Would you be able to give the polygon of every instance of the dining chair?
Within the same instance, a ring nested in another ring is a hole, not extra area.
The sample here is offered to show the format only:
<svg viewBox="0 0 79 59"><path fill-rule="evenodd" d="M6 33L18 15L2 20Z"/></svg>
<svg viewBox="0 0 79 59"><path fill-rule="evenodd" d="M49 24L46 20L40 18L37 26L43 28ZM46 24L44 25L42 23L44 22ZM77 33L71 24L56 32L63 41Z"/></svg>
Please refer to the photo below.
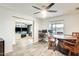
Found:
<svg viewBox="0 0 79 59"><path fill-rule="evenodd" d="M75 54L79 54L79 37L76 41L76 43L72 46L70 46L69 50L69 54L70 56L72 52Z"/></svg>
<svg viewBox="0 0 79 59"><path fill-rule="evenodd" d="M74 45L75 46L71 46L69 53L70 56L72 51L73 52L76 54L79 54L79 32L72 32L72 36L73 36L77 37L76 41Z"/></svg>
<svg viewBox="0 0 79 59"><path fill-rule="evenodd" d="M55 43L54 39L50 34L48 37L48 49L54 49L55 47Z"/></svg>
<svg viewBox="0 0 79 59"><path fill-rule="evenodd" d="M74 36L79 37L79 32L72 32L72 36Z"/></svg>
<svg viewBox="0 0 79 59"><path fill-rule="evenodd" d="M69 56L72 55L72 51L74 54L79 54L79 32L72 32L72 36L76 37L78 38L74 41L76 42L72 44L71 45L72 41L68 41L71 43L67 43L67 40L65 43L65 40L63 45L65 46L63 47L69 50L68 56L69 54Z"/></svg>

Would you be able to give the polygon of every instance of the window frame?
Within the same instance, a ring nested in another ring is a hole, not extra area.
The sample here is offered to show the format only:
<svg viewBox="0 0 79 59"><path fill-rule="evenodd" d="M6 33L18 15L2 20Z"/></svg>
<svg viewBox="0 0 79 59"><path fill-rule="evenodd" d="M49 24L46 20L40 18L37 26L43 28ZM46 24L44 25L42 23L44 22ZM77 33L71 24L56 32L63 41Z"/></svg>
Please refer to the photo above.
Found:
<svg viewBox="0 0 79 59"><path fill-rule="evenodd" d="M51 29L49 28L51 31L52 29L52 34L54 34L53 31L54 33L53 28L53 25L55 25L55 29L54 30L55 30L55 34L57 34L57 30L56 25L59 24L63 24L63 35L64 33L64 27L65 29L64 24L64 20L58 20L54 21L49 21L49 25L51 25Z"/></svg>

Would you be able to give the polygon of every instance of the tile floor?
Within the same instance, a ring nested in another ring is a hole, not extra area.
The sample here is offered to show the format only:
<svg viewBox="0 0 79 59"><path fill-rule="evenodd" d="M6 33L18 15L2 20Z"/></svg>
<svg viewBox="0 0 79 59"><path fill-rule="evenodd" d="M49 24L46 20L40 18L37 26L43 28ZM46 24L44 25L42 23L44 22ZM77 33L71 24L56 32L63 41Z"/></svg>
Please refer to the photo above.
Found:
<svg viewBox="0 0 79 59"><path fill-rule="evenodd" d="M31 44L27 46L23 47L19 45L14 46L14 48L12 52L5 54L7 56L66 56L58 51L53 51L52 49L48 49L48 44L46 43L33 43L35 44Z"/></svg>

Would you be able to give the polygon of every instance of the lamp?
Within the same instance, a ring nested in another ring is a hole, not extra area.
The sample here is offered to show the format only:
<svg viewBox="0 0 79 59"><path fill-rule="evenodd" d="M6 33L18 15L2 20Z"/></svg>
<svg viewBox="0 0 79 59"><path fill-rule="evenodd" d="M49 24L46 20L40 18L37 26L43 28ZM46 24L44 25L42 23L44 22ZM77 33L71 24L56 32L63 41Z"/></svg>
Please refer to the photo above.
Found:
<svg viewBox="0 0 79 59"><path fill-rule="evenodd" d="M44 19L46 17L47 13L47 11L46 10L42 10L41 13Z"/></svg>

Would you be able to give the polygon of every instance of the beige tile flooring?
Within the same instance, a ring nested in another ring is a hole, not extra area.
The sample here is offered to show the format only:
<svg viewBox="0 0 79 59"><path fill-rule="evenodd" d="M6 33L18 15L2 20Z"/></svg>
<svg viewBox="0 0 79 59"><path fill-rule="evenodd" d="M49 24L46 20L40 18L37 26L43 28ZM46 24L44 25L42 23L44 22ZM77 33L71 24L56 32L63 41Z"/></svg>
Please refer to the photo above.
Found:
<svg viewBox="0 0 79 59"><path fill-rule="evenodd" d="M6 54L6 56L65 56L63 54L58 51L53 51L52 49L48 49L48 44L46 43L33 43L35 44L31 44L25 47L23 47L19 45L14 46L14 48L12 52Z"/></svg>

